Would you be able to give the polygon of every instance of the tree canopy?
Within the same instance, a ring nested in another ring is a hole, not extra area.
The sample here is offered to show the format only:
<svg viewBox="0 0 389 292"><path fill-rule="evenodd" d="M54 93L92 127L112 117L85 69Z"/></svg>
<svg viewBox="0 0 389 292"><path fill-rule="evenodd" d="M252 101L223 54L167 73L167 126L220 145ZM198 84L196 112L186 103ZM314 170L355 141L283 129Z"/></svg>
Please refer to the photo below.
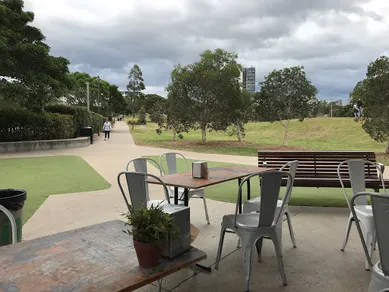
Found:
<svg viewBox="0 0 389 292"><path fill-rule="evenodd" d="M9 78L10 82L1 83L0 88L0 94L4 99L17 102L21 105L35 111L39 111L43 110L43 106L49 102L54 100L62 95L70 84L68 76L69 68L68 70L69 61L62 57L55 57L50 55L50 49L48 45L44 43L45 37L39 29L29 25L34 19L34 13L23 11L24 4L23 1L0 0L0 75Z"/></svg>
<svg viewBox="0 0 389 292"><path fill-rule="evenodd" d="M386 153L389 153L389 58L386 56L382 56L369 64L367 69L366 78L358 83L351 94L352 98L361 98L364 110L363 111L364 118L363 127L368 134L374 139L381 142L387 142Z"/></svg>
<svg viewBox="0 0 389 292"><path fill-rule="evenodd" d="M238 115L237 108L241 108L241 86L239 80L241 70L241 66L237 61L237 54L228 52L222 49L216 49L215 51L207 50L200 54L200 61L185 66L177 65L171 73L171 81L167 87L168 97L168 125L176 132L184 131L190 128L195 129L201 129L202 133L202 142L206 143L206 132L212 130L226 130L229 125L236 122Z"/></svg>
<svg viewBox="0 0 389 292"><path fill-rule="evenodd" d="M96 112L100 112L106 116L111 117L113 113L117 114L125 112L127 104L126 100L116 85L114 85L96 76L91 76L84 72L73 72L68 75L71 81L71 85L65 96L67 104L81 106L87 106L87 94L86 83L89 82L89 87L90 109Z"/></svg>
<svg viewBox="0 0 389 292"><path fill-rule="evenodd" d="M131 111L133 118L132 129L134 129L135 123L134 118L135 120L135 115L140 109L144 103L144 97L142 93L143 90L145 90L144 80L143 78L143 74L140 67L136 64L131 68L131 69L128 75L128 83L127 87L129 100L130 113Z"/></svg>
<svg viewBox="0 0 389 292"><path fill-rule="evenodd" d="M283 144L287 145L288 128L291 120L297 118L301 121L308 117L311 109L310 104L313 102L318 91L314 85L307 79L303 66L296 66L294 67L286 68L279 70L274 70L266 77L264 81L259 83L261 87L260 91L256 96L255 100L256 112L258 119L262 121L279 122L285 127L285 131L284 135Z"/></svg>

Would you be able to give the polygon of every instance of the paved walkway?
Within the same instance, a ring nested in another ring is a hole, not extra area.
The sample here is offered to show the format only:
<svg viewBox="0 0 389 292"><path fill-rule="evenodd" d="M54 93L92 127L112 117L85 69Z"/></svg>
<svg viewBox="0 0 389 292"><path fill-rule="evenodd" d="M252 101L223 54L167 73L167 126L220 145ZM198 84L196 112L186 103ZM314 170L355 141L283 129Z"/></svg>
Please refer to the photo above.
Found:
<svg viewBox="0 0 389 292"><path fill-rule="evenodd" d="M263 262L259 264L253 259L252 284L252 291L366 291L370 278L370 273L365 271L363 252L354 228L345 253L339 251L349 210L332 208L310 208L292 207L293 220L298 248L292 249L286 226L283 231L283 247L285 267L289 283L287 287L282 287L273 248L267 241L264 245ZM18 157L64 155L80 155L112 185L108 190L50 196L24 226L24 239L30 239L114 219L122 219L121 215L126 209L116 182L117 174L124 169L127 161L143 155L158 155L171 150L148 147L140 147L135 145L124 122L116 122L110 141L106 141L101 137L91 146L84 148L0 155L0 157ZM165 279L163 288L178 291L243 291L243 269L241 252L236 250L236 235L226 235L223 255L231 254L221 262L219 271L213 271L211 275L200 274L184 282L192 273L187 269ZM219 236L221 219L224 214L234 213L235 204L207 200L210 214L211 224L207 225L204 217L202 201L193 199L190 203L191 209L191 222L200 229L200 234L194 244L208 253L208 258L204 263L210 265L214 263ZM197 153L181 151L188 158L212 161L218 161L256 165L257 157L250 157ZM152 186L151 194L152 199L159 197L156 186ZM147 286L140 291L155 291L155 287Z"/></svg>

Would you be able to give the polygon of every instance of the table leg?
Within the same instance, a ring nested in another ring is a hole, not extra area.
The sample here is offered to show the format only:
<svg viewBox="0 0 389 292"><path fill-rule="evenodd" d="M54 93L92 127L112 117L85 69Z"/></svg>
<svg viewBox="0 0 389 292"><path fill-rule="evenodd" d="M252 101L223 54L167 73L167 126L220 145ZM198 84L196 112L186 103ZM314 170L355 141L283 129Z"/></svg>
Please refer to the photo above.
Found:
<svg viewBox="0 0 389 292"><path fill-rule="evenodd" d="M177 205L178 205L178 187L174 187L174 204Z"/></svg>
<svg viewBox="0 0 389 292"><path fill-rule="evenodd" d="M184 197L184 205L187 206L189 205L189 189L185 188L184 191L184 195L183 193Z"/></svg>
<svg viewBox="0 0 389 292"><path fill-rule="evenodd" d="M250 200L251 194L250 179L248 179L247 182L247 200Z"/></svg>
<svg viewBox="0 0 389 292"><path fill-rule="evenodd" d="M238 210L239 214L242 214L242 198L241 196L237 199L239 199L238 204L239 202ZM242 180L240 177L238 180L238 186L240 186L240 185L242 181Z"/></svg>

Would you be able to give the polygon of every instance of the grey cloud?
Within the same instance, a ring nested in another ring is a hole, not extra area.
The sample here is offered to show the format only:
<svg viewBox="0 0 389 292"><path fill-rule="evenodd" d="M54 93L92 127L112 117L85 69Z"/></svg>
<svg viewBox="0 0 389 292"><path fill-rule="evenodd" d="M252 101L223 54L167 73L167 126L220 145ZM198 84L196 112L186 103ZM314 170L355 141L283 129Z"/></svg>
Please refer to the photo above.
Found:
<svg viewBox="0 0 389 292"><path fill-rule="evenodd" d="M379 22L387 21L384 14L362 10L361 5L370 2L366 0L329 0L323 1L301 0L247 0L243 2L236 0L213 1L205 0L180 0L171 5L171 1L161 2L112 0L108 8L105 2L93 1L61 0L61 4L66 2L74 8L84 9L83 13L88 13L88 17L74 17L69 21L69 14L59 11L48 12L40 0L26 0L26 6L36 12L36 23L47 37L47 41L55 55L63 55L71 61L73 70L78 69L103 78L122 87L127 83L127 74L131 65L138 62L144 74L146 86L161 93L169 81L174 64L185 64L198 59L198 54L208 48L213 49L220 47L239 53L240 61L246 66L254 65L257 69L257 83L272 70L294 65L304 65L309 78L320 88L320 96L348 95L348 91L353 88L358 78L363 78L367 64L379 56L389 45L389 41L368 29L368 20ZM350 14L359 17L357 21L350 21Z"/></svg>

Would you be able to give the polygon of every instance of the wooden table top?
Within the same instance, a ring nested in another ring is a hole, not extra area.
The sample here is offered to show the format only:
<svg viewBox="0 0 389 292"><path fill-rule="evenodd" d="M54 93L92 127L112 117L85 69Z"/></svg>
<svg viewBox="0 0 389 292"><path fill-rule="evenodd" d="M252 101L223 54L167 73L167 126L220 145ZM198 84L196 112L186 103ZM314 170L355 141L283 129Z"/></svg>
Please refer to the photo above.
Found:
<svg viewBox="0 0 389 292"><path fill-rule="evenodd" d="M206 254L194 248L174 260L162 259L160 265L153 269L143 270L139 266L132 238L121 231L126 228L123 221L115 220L74 230L6 246L0 247L0 291L27 291L31 292L38 291L132 291L206 258Z"/></svg>
<svg viewBox="0 0 389 292"><path fill-rule="evenodd" d="M193 178L191 172L187 172L163 176L159 178L167 185L170 186L186 188L191 189L197 189L221 183L236 179L243 178L254 173L257 173L277 169L271 168L267 168L252 166L241 166L234 165L230 166L224 166L209 168L209 179L203 179ZM147 181L154 184L161 184L153 178L148 178Z"/></svg>

